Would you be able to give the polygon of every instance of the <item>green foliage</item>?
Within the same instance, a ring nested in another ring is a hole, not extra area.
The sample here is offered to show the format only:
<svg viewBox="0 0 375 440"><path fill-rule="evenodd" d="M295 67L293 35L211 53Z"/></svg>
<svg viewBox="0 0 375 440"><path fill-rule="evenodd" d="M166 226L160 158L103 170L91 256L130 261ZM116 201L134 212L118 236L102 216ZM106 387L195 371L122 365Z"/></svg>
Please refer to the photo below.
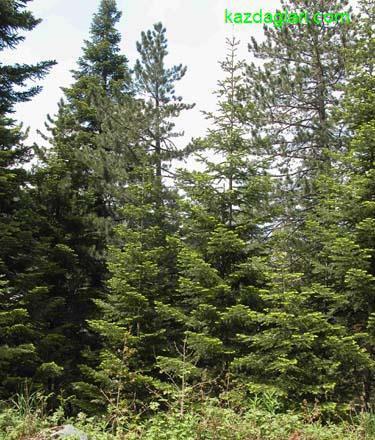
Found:
<svg viewBox="0 0 375 440"><path fill-rule="evenodd" d="M342 296L319 284L308 286L302 284L302 274L288 274L287 267L283 261L286 255L280 255L278 260L274 259L273 263L277 271L270 275L269 289L260 290L259 294L263 301L264 311L255 317L260 329L258 333L252 336L240 334L239 338L249 349L249 354L234 361L233 368L246 372L249 382L262 383L276 387L291 402L301 402L304 398L310 400L318 399L322 402L333 400L339 396L347 402L354 398L366 371L374 366L370 356L359 345L356 337L350 334L344 326L339 324L334 317L342 303ZM353 374L357 377L358 383L351 389L348 384L354 385ZM321 304L322 310L311 306L316 304Z"/></svg>
<svg viewBox="0 0 375 440"><path fill-rule="evenodd" d="M0 63L0 184L0 306L0 396L6 396L16 391L25 378L32 378L40 361L37 354L35 329L30 314L29 285L27 281L28 273L32 271L37 257L34 248L34 232L37 226L32 215L32 204L25 188L31 183L30 173L25 169L25 165L31 158L30 148L24 143L27 135L10 115L15 112L15 104L29 101L42 90L38 84L30 87L30 81L37 81L45 77L55 62L45 61L32 65L23 64L7 65ZM23 32L32 30L40 23L27 8L28 0L14 1L1 1L0 50L13 49L25 39Z"/></svg>
<svg viewBox="0 0 375 440"><path fill-rule="evenodd" d="M0 407L0 439L8 440L17 440L29 435L32 435L47 426L46 424L47 404L49 397L44 395L37 391L31 392L27 386L26 386L22 392L16 394L9 404L2 403Z"/></svg>
<svg viewBox="0 0 375 440"><path fill-rule="evenodd" d="M168 42L166 36L166 30L160 22L153 26L153 30L141 33L141 42L137 42L137 47L140 57L136 62L134 70L136 79L136 90L144 100L148 124L147 146L152 155L152 162L155 166L155 184L161 188L161 177L163 173L163 166L168 166L173 159L182 157L183 153L178 151L174 143L174 138L183 135L173 131L175 126L174 119L179 116L182 111L190 109L194 106L183 103L182 98L175 95L175 83L181 80L186 73L187 68L182 66L182 64L168 68L165 64L165 59L168 53Z"/></svg>
<svg viewBox="0 0 375 440"><path fill-rule="evenodd" d="M65 100L60 103L57 117L49 119L50 147L36 149L40 161L34 172L35 188L31 191L34 202L34 210L40 218L37 245L40 257L35 265L33 297L33 308L29 311L39 333L38 353L44 362L44 367L38 369L39 379L49 391L56 391L62 387L70 387L73 382L81 379L79 365L83 360L82 351L87 347L97 347L96 339L86 324L86 320L93 317L96 311L93 301L104 289L104 280L107 274L104 257L113 226L115 209L110 209L112 194L107 193L115 184L113 174L107 186L97 184L104 175L107 163L103 158L103 149L100 136L105 123L102 109L103 101L117 106L121 95L130 99L131 80L126 57L120 53L120 34L115 27L121 16L114 0L102 0L92 22L89 41L85 41L82 57L78 61L78 68L73 72L74 82L72 86L64 89Z"/></svg>
<svg viewBox="0 0 375 440"><path fill-rule="evenodd" d="M28 86L29 81L43 78L54 62L0 67L0 216L0 398L13 398L0 415L0 437L15 439L37 434L42 428L72 421L93 438L313 440L373 438L375 304L374 137L374 6L370 0L360 1L360 18L348 24L265 27L265 40L259 44L253 39L248 47L255 60L249 64L237 57L239 42L234 38L227 40L227 53L220 65L222 74L216 90L217 110L203 113L210 124L206 135L181 148L175 144L177 118L191 107L174 90L187 72L182 64L167 67L168 43L162 23L141 34L134 71L120 50L121 34L116 28L121 16L115 0L101 0L70 87L66 88L56 116L47 122L49 147L34 147L40 162L29 168L30 149L25 144L26 135L11 117L15 104L30 100L41 88ZM0 51L13 48L25 38L19 32L32 29L39 23L26 8L28 1L1 0ZM342 11L349 2L300 0L310 15L319 10ZM187 158L199 164L193 169L176 169L177 160ZM19 393L22 385L34 386L37 393ZM290 10L293 2L284 0L282 6ZM47 429L40 436L51 436Z"/></svg>
<svg viewBox="0 0 375 440"><path fill-rule="evenodd" d="M220 406L215 399L210 399L182 415L173 409L165 413L159 412L144 420L136 418L128 420L124 423L117 426L117 430L112 433L105 418L97 417L89 417L83 413L79 413L74 419L60 419L60 410L48 417L44 417L37 411L34 416L27 419L28 425L24 422L23 413L16 407L3 407L0 416L0 439L20 440L25 437L46 439L50 437L56 428L56 422L71 424L88 435L91 440L131 440L135 439L150 440L164 439L169 440L181 439L192 440L214 440L218 439L229 440L323 440L372 440L375 434L374 429L374 415L370 413L363 413L354 417L351 423L343 422L335 425L330 423L322 424L318 420L308 419L306 412L300 412L276 413L265 408L275 398L265 395L257 400L253 400L245 409L243 401L243 411L239 412L233 409ZM32 410L37 410L38 406L33 406Z"/></svg>

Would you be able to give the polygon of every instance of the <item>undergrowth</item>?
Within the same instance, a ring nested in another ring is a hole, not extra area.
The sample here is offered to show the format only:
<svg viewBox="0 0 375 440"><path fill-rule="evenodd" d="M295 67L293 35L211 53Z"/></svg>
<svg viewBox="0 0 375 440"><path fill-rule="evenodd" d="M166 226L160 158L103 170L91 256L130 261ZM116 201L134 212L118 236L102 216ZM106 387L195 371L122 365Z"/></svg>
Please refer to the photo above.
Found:
<svg viewBox="0 0 375 440"><path fill-rule="evenodd" d="M2 403L0 409L0 440L49 440L59 426L70 424L87 434L90 440L266 440L375 440L375 414L371 411L355 413L343 420L332 423L315 418L319 413L314 406L308 414L305 409L298 412L287 411L282 412L275 398L265 395L253 399L242 409L225 406L217 399L208 399L203 403L189 405L182 415L177 406L165 412L158 410L158 405L151 406L153 413L143 418L117 415L115 420L112 414L90 417L82 412L73 418L66 418L62 406L50 415L46 412L48 398L38 393L32 393L27 395L18 395L11 401Z"/></svg>

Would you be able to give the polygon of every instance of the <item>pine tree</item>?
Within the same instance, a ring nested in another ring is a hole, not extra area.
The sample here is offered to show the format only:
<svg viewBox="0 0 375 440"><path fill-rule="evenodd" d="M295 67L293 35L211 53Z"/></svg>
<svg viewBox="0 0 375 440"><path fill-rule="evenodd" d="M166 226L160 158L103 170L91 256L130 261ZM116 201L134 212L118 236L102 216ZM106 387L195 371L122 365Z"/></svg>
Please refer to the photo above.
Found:
<svg viewBox="0 0 375 440"><path fill-rule="evenodd" d="M373 358L374 354L374 344L367 332L375 306L373 298L374 290L374 209L373 202L374 192L373 177L374 159L374 145L372 140L374 115L373 95L374 89L372 53L374 48L374 32L372 26L375 11L372 3L362 2L360 15L355 24L356 37L353 41L353 45L345 51L348 82L344 88L344 100L337 116L338 120L347 125L347 139L345 151L336 156L337 164L333 172L322 177L318 182L321 195L318 206L310 215L306 244L312 249L311 269L310 278L323 279L330 288L343 293L345 298L336 318L345 325L361 346L365 348ZM373 399L373 365L361 376L362 384L357 390L357 395L361 394L367 404Z"/></svg>
<svg viewBox="0 0 375 440"><path fill-rule="evenodd" d="M341 307L337 311L336 317L369 353L374 357L374 344L367 333L369 322L374 311L375 304L373 299L374 289L374 209L373 202L374 192L373 177L374 159L374 145L372 140L374 119L374 107L373 103L374 87L372 54L374 47L374 33L371 25L374 15L374 6L365 2L361 6L361 15L356 24L356 37L352 48L346 51L348 82L344 89L344 99L337 117L347 125L347 148L336 157L337 164L333 171L323 176L317 182L320 194L318 206L308 215L305 243L305 251L311 255L309 267L309 279L324 281L326 286L344 295ZM367 403L371 400L373 383L373 365L361 378L363 385L357 389L357 395L362 393Z"/></svg>
<svg viewBox="0 0 375 440"><path fill-rule="evenodd" d="M141 33L141 42L136 43L140 57L135 66L136 86L138 93L144 98L149 121L149 128L148 132L149 150L152 155L155 166L155 183L161 190L162 182L162 177L164 166L176 158L180 158L183 153L178 151L173 141L174 138L183 134L174 132L175 123L173 121L182 111L190 109L194 106L183 103L182 98L175 95L175 83L183 78L186 73L186 68L179 64L168 69L165 64L165 59L168 54L167 47L166 30L161 23L156 23L152 29Z"/></svg>
<svg viewBox="0 0 375 440"><path fill-rule="evenodd" d="M178 231L177 194L173 188L164 186L161 167L162 161L166 164L173 159L171 155L161 157L152 148L169 144L173 136L173 119L184 109L190 107L180 103L180 98L176 98L173 90L174 82L182 78L185 71L181 66L165 69L164 58L167 52L167 42L164 36L165 31L161 25L156 25L153 32L142 33L142 43L137 46L143 58L136 65L138 95L132 111L121 105L117 106L102 126L101 142L110 149L110 157L106 152L106 160L112 161L111 172L116 174L116 153L125 143L129 154L135 159L126 163L122 172L126 179L118 180L117 191L122 191L123 206L120 210L120 222L116 229L116 242L110 248L108 256L108 266L111 276L108 283L109 291L107 295L95 301L101 313L98 319L89 321L91 328L99 334L104 347L98 356L89 349L86 354L89 360L100 359L96 366L94 361L82 368L90 382L76 384L81 393L95 401L102 392L110 398L117 392L122 404L129 406L132 402L138 410L152 389L159 386L156 356L168 353L171 338L160 316L158 305L164 303L174 294L176 282L176 250L170 238ZM123 359L124 349L132 352L131 359ZM126 380L130 373L132 382ZM144 96L145 89L150 93Z"/></svg>
<svg viewBox="0 0 375 440"><path fill-rule="evenodd" d="M332 155L343 148L342 126L336 124L333 114L340 100L338 85L345 80L345 71L343 49L350 44L351 23L317 24L312 21L308 24L288 25L276 28L265 27L265 41L258 44L254 38L249 45L249 50L259 62L250 64L247 70L248 98L251 106L255 106L254 117L256 124L255 141L262 150L264 155L272 160L276 183L274 199L280 206L279 214L274 223L290 226L292 237L294 228L303 225L304 214L314 205L314 199L317 191L314 185L314 179L331 166L333 159ZM317 11L334 13L345 11L348 1L323 1L312 2L304 0L298 3L298 7L313 17ZM295 10L295 2L281 1L282 10Z"/></svg>
<svg viewBox="0 0 375 440"><path fill-rule="evenodd" d="M0 64L0 199L0 269L2 286L0 300L0 321L1 395L6 396L15 391L24 378L32 377L40 363L35 347L35 331L28 312L28 295L27 286L22 281L22 275L32 268L34 250L32 214L30 200L25 190L30 181L30 176L24 167L31 157L30 149L25 143L27 135L11 116L17 103L29 101L42 90L40 86L29 87L28 82L42 79L56 62L45 61L32 65L21 64L11 65ZM24 40L23 31L31 31L41 22L26 9L28 0L2 2L0 30L0 50L14 49Z"/></svg>

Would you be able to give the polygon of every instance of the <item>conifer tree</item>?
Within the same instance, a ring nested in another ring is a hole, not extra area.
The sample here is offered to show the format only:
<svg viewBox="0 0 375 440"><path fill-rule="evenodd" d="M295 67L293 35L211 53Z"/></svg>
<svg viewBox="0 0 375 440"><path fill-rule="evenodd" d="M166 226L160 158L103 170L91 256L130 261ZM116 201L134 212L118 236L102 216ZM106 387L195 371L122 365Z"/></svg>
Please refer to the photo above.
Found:
<svg viewBox="0 0 375 440"><path fill-rule="evenodd" d="M35 330L29 316L27 286L22 281L22 275L32 267L34 254L33 225L30 200L25 190L30 181L30 176L24 167L31 157L30 149L26 144L27 135L11 116L17 103L26 102L30 100L41 91L41 87L37 85L30 87L28 81L42 79L55 63L51 61L45 61L32 65L22 64L10 65L0 64L0 225L0 270L2 287L0 297L0 347L1 369L0 377L1 385L0 394L6 396L15 391L23 378L31 378L40 362L35 347ZM0 51L7 49L14 49L26 38L21 34L25 31L31 31L40 23L27 8L28 0L12 1L1 3L0 42Z"/></svg>
<svg viewBox="0 0 375 440"><path fill-rule="evenodd" d="M194 106L183 103L182 98L175 95L175 83L183 78L186 73L186 68L181 64L168 68L165 63L165 59L168 54L167 47L166 30L161 23L156 23L152 29L141 33L141 41L136 44L140 57L135 64L136 87L138 92L144 99L149 120L148 138L149 144L149 150L152 155L155 166L155 181L157 186L161 187L163 167L170 163L172 159L181 157L182 152L178 152L173 139L182 134L174 132L174 118L178 117L182 111L190 109Z"/></svg>
<svg viewBox="0 0 375 440"><path fill-rule="evenodd" d="M50 265L43 264L39 269L37 280L40 291L34 301L44 301L44 308L34 309L34 318L43 336L41 343L50 362L54 361L65 370L60 382L70 384L81 374L78 367L83 346L97 343L87 327L86 321L95 311L93 300L104 290L104 281L107 272L104 257L113 224L113 212L109 197L101 183L103 163L92 164L103 156L100 140L103 114L96 103L107 100L109 106L131 93L130 76L126 57L119 53L120 34L115 27L121 16L114 0L101 0L98 12L94 15L89 41L85 41L83 55L78 62L78 69L73 72L74 84L64 89L65 99L60 104L57 117L49 122L51 148L38 148L40 163L35 175L36 187L33 194L39 215L43 218L50 236L49 240L41 245L41 252L49 256ZM123 155L127 154L124 148Z"/></svg>
<svg viewBox="0 0 375 440"><path fill-rule="evenodd" d="M351 40L351 23L343 22L315 24L313 18L317 12L326 13L346 12L348 1L315 1L303 0L298 3L298 8L308 13L312 22L278 27L265 27L265 41L260 43L253 39L249 46L249 50L259 62L250 64L247 70L248 89L250 105L255 106L254 119L256 123L255 142L261 147L264 155L272 159L274 172L277 177L274 199L281 207L276 223L290 225L292 237L294 228L303 225L304 215L314 203L314 198L317 191L314 187L314 179L331 166L333 159L332 154L341 150L343 146L342 126L336 124L333 113L339 102L338 85L345 80L345 73L343 49L349 45ZM296 10L296 3L291 1L281 1L282 10Z"/></svg>
<svg viewBox="0 0 375 440"><path fill-rule="evenodd" d="M95 301L100 313L97 319L89 321L89 325L100 337L103 347L98 355L89 350L85 353L90 363L81 367L88 380L77 384L77 388L85 399L96 402L101 394L113 397L116 390L119 401L129 409L140 409L147 399L151 390L160 388L158 377L159 373L156 367L156 356L168 353L172 342L171 333L174 329L166 326L158 309L174 295L176 283L176 248L171 238L176 232L176 215L171 207L167 208L159 204L159 199L155 194L154 167L146 150L138 157L143 163L131 171L126 189L126 203L121 211L123 223L116 227L117 243L110 247L108 255L108 266L111 276L108 282L109 293L101 299ZM157 211L161 209L168 214L169 223L163 222L161 226L158 221L160 217ZM124 351L133 353L131 358L123 358ZM123 383L119 390L119 382Z"/></svg>
<svg viewBox="0 0 375 440"><path fill-rule="evenodd" d="M319 283L315 283L308 286L302 281L303 274L290 272L285 254L274 255L266 275L269 281L268 288L258 291L265 307L263 312L253 314L252 318L259 330L253 335L245 333L238 335L243 344L249 346L249 353L245 356L236 358L232 366L236 372L241 372L251 391L256 393L272 390L289 401L289 405L301 404L304 399L311 403L318 399L323 410L332 411L338 410L337 404L345 404L339 408L346 411L346 406L353 399L359 399L361 390L361 381L366 370L371 367L372 361L368 353L361 347L356 337L350 334L344 324L337 322L336 316L339 309L346 300L344 292L336 292Z"/></svg>
<svg viewBox="0 0 375 440"><path fill-rule="evenodd" d="M371 186L371 143L357 141L357 135L351 140L350 131L346 130L346 139L331 131L333 151L328 151L327 165L309 179L314 182L314 203L310 203L298 228L285 227L273 233L272 242L274 251L270 260L271 267L278 261L280 266L277 272L271 270L271 288L259 293L267 309L258 316L262 331L254 337L242 336L252 352L249 356L237 361L249 377L261 383L279 387L288 397L297 400L316 397L325 402L346 403L354 399L357 403L370 400L373 380L373 345L367 333L369 316L373 310L373 242L372 225ZM348 84L344 101L346 115L339 120L331 108L332 125L337 121L336 126L347 124L350 130L367 130L371 123L371 84L371 32L367 20L357 22L357 35L364 34L354 46L346 51ZM335 147L337 140L341 147Z"/></svg>
<svg viewBox="0 0 375 440"><path fill-rule="evenodd" d="M321 176L317 182L320 196L318 206L308 214L305 235L305 252L313 256L310 260L308 277L315 281L319 280L331 289L343 295L343 301L336 314L335 319L344 325L373 358L374 354L374 344L367 333L369 322L375 306L373 298L375 284L374 273L374 208L373 204L374 190L374 147L373 140L374 108L373 101L374 89L372 53L374 49L374 32L371 24L374 17L374 6L363 1L361 5L361 14L355 25L356 35L353 46L346 51L346 62L348 77L348 82L344 89L344 99L337 117L347 125L347 147L342 153L336 156L337 165L331 172ZM357 389L357 395L362 393L367 404L373 394L373 365L361 376L362 386Z"/></svg>
<svg viewBox="0 0 375 440"><path fill-rule="evenodd" d="M90 33L91 39L84 42L83 55L78 61L78 69L72 72L75 81L71 87L63 89L67 101L61 101L57 117L49 129L52 135L51 141L54 146L53 153L67 162L65 173L71 176L73 189L77 192L83 192L86 196L86 202L98 217L109 217L112 213L110 207L106 206L105 195L101 193L100 181L106 178L105 169L101 175L94 165L100 154L97 138L101 131L102 115L98 109L97 102L108 106L111 102L120 100L127 95L131 95L131 80L127 58L119 53L120 33L115 27L120 19L121 15L116 6L116 0L101 0L98 12L94 15Z"/></svg>
<svg viewBox="0 0 375 440"><path fill-rule="evenodd" d="M121 222L116 228L116 243L109 249L108 264L111 276L108 283L109 291L105 297L95 301L101 314L97 319L89 321L91 328L99 334L105 348L100 351L99 362L82 368L90 382L76 384L82 394L94 400L101 392L112 396L120 381L130 374L134 378L123 385L118 396L124 404L129 405L129 399L135 399L133 403L138 408L147 397L151 389L160 386L159 380L160 373L156 366L156 356L169 354L173 329L166 326L161 317L159 308L175 295L176 281L176 246L171 238L177 234L179 222L177 201L178 196L174 188L165 186L162 177L162 164L167 166L174 156L170 149L173 142L173 119L179 116L181 111L191 107L181 103L181 98L175 96L174 83L182 78L186 69L181 66L166 68L164 59L167 53L167 42L164 28L159 24L154 26L154 30L142 34L142 43L137 46L142 58L135 66L138 94L135 106L140 112L136 118L136 111L128 112L126 108L119 106L103 126L102 140L113 152L128 139L128 133L134 133L133 139L128 145L136 160L125 168L126 178L122 185L124 205L120 211ZM133 356L126 365L123 355L125 337L127 350L132 350ZM87 356L92 358L96 355L88 351Z"/></svg>
<svg viewBox="0 0 375 440"><path fill-rule="evenodd" d="M244 102L243 62L238 60L236 52L238 43L234 38L227 41L228 50L227 57L221 64L224 77L219 83L216 93L218 99L216 112L205 114L211 123L207 137L195 141L194 148L199 150L197 157L204 167L203 171L180 171L178 183L188 198L182 204L182 228L184 239L178 244L179 252L178 261L179 277L176 297L171 300L163 315L173 317L181 328L178 342L180 346L186 335L189 348L198 354L201 367L208 368L212 376L225 373L237 347L236 334L243 324L248 325L243 318L251 313L257 302L252 287L261 281L251 259L260 253L261 228L265 218L263 209L267 202L268 180L263 164L255 160L247 133L249 126L249 111ZM212 161L212 153L216 154L219 159ZM260 202L263 197L263 208Z"/></svg>
<svg viewBox="0 0 375 440"><path fill-rule="evenodd" d="M155 204L154 190L153 169L149 166L142 169L145 173L143 182L127 186L127 193L132 202L128 202L123 209L123 216L127 223L117 228L118 245L110 248L108 264L110 270L109 291L105 298L95 301L101 313L99 320L90 320L90 326L100 335L104 347L100 354L100 362L96 370L84 369L97 389L108 393L122 376L121 371L125 366L120 354L124 347L124 339L127 334L126 348L135 351L128 367L135 377L132 383L126 383L120 393L120 397L124 403L134 396L137 408L148 393L147 387L154 387L153 380L157 374L155 357L168 351L168 329L163 326L156 307L157 302L164 302L171 294L175 283L171 269L176 252L166 239L166 231L155 222L155 213L159 207ZM81 383L81 389L85 392L91 391ZM109 370L108 365L112 366Z"/></svg>

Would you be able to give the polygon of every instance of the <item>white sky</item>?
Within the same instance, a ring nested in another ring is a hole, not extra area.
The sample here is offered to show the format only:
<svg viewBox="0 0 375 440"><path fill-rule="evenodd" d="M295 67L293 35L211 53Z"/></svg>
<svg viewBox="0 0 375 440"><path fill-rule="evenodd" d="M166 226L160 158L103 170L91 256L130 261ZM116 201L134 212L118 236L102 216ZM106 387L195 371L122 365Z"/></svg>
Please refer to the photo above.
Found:
<svg viewBox="0 0 375 440"><path fill-rule="evenodd" d="M188 66L187 74L177 87L177 91L188 103L195 102L197 106L180 118L179 128L183 127L186 135L184 141L188 141L193 136L203 135L207 124L199 110L210 110L214 108L215 100L212 93L220 76L218 61L225 57L225 39L233 33L242 40L242 58L248 58L247 45L251 35L261 38L263 32L262 25L256 24L235 26L224 23L224 9L255 12L261 8L265 11L274 11L279 5L279 0L117 0L118 8L124 12L118 27L123 36L121 47L129 59L131 67L137 57L136 41L140 39L140 31L150 29L155 22L162 21L167 30L167 35L169 42L169 52L168 63L173 64L183 63ZM39 142L40 138L36 134L36 129L43 129L47 114L55 115L58 102L63 95L60 87L69 85L72 81L70 70L76 68L76 62L80 55L84 39L88 39L91 20L99 5L99 0L34 0L28 4L37 18L42 18L43 22L27 35L26 40L13 51L2 53L3 63L32 63L43 60L54 59L58 62L46 79L41 82L44 88L42 93L29 102L17 106L16 118L24 123L25 127L31 127L30 140Z"/></svg>

